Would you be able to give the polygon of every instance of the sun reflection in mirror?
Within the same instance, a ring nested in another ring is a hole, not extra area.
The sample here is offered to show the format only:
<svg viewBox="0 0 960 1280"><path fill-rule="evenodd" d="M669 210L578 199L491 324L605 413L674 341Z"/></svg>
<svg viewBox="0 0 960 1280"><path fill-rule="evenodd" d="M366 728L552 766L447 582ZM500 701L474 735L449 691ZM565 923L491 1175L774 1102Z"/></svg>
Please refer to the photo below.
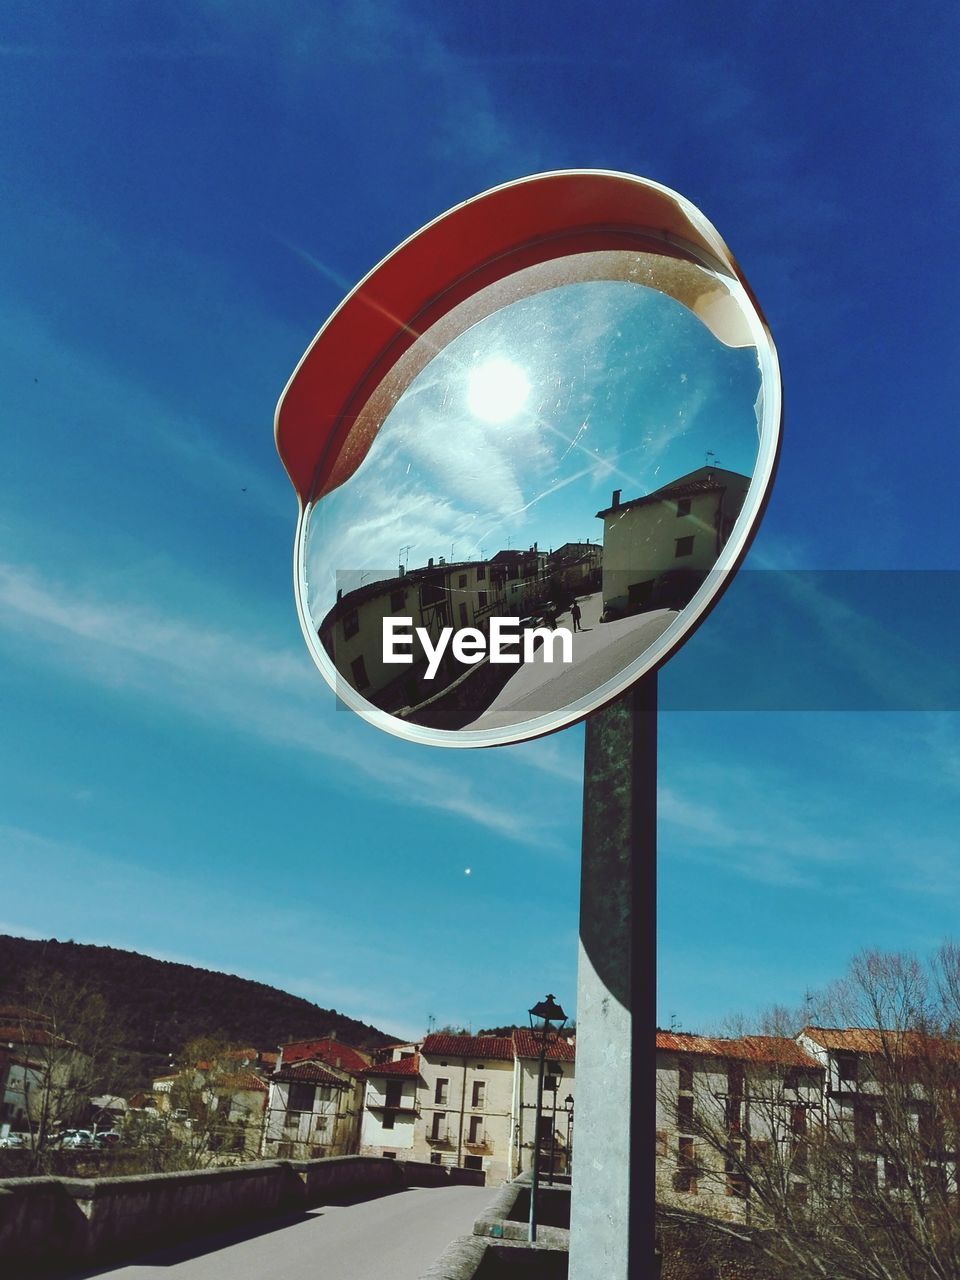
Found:
<svg viewBox="0 0 960 1280"><path fill-rule="evenodd" d="M468 378L467 401L469 409L477 418L490 423L499 423L508 421L520 411L529 396L530 382L524 370L513 361L503 357L496 357L486 360L469 372Z"/></svg>

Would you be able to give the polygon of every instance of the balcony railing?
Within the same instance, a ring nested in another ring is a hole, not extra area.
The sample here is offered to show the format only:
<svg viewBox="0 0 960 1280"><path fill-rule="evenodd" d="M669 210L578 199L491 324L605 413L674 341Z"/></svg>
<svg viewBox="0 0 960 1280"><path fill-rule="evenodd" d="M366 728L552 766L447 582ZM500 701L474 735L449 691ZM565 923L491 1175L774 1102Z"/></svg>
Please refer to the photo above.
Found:
<svg viewBox="0 0 960 1280"><path fill-rule="evenodd" d="M402 1099L398 1102L391 1100L372 1098L368 1098L366 1105L371 1110L389 1111L400 1114L420 1115L420 1105L413 1099Z"/></svg>

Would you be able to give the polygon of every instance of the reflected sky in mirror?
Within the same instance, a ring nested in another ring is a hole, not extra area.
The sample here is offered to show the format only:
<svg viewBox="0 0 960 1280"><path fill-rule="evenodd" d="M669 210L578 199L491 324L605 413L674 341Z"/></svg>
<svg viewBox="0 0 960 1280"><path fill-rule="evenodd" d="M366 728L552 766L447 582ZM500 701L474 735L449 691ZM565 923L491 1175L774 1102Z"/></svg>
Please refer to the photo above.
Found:
<svg viewBox="0 0 960 1280"><path fill-rule="evenodd" d="M626 667L662 635L703 581L733 529L756 462L761 376L757 348L726 346L687 307L659 290L627 281L604 279L566 284L519 298L475 323L429 359L390 410L354 475L310 509L303 548L303 570L312 625L343 680L380 708L434 728L497 728L551 712L589 694ZM491 617L508 616L575 633L576 658L546 671L546 644L508 671L453 659L449 651L426 679L428 653L414 642L411 668L382 666L381 625L386 616L411 616L434 638L443 627L476 627L488 638Z"/></svg>
<svg viewBox="0 0 960 1280"><path fill-rule="evenodd" d="M512 303L472 327L439 352L411 383L385 421L358 472L314 511L307 565L312 616L321 618L335 601L338 574L374 572L425 564L431 559L481 560L504 548L558 547L565 543L603 540L597 510L608 506L614 488L628 501L709 463L750 476L757 453L756 402L761 384L756 349L724 347L686 307L656 290L621 281L591 281L558 287Z"/></svg>

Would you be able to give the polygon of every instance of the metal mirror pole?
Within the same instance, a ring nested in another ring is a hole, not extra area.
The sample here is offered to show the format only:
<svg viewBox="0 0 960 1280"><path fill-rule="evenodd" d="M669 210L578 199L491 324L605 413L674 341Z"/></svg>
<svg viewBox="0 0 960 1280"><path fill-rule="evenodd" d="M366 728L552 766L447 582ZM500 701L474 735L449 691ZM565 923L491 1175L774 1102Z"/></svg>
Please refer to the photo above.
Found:
<svg viewBox="0 0 960 1280"><path fill-rule="evenodd" d="M657 678L653 672L617 701L586 721L577 1024L577 1166L572 1188L569 1280L629 1280L655 1276L655 1001Z"/></svg>

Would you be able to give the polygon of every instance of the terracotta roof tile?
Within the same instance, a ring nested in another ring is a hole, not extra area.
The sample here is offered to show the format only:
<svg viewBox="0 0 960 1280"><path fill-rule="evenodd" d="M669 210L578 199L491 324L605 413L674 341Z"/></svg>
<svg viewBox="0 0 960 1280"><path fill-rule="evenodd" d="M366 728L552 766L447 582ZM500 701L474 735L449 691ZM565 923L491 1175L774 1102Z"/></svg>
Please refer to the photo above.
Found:
<svg viewBox="0 0 960 1280"><path fill-rule="evenodd" d="M438 1033L426 1036L421 1051L425 1056L445 1058L468 1058L512 1061L514 1057L513 1040L509 1037L454 1035Z"/></svg>
<svg viewBox="0 0 960 1280"><path fill-rule="evenodd" d="M239 1091L245 1091L268 1092L268 1083L261 1077L250 1071L241 1070L237 1072L218 1077L212 1083L218 1088L224 1088Z"/></svg>
<svg viewBox="0 0 960 1280"><path fill-rule="evenodd" d="M800 1067L812 1070L819 1069L819 1064L794 1040L788 1037L760 1036L746 1036L734 1038L710 1037L693 1034L658 1030L656 1034L656 1046L658 1050L686 1054L710 1056L745 1061L753 1061Z"/></svg>
<svg viewBox="0 0 960 1280"><path fill-rule="evenodd" d="M516 1028L513 1033L517 1056L523 1058L539 1058L541 1047L541 1034L526 1028ZM547 1039L546 1058L557 1061L575 1061L575 1048L564 1039L551 1034Z"/></svg>
<svg viewBox="0 0 960 1280"><path fill-rule="evenodd" d="M419 1054L415 1056L394 1061L373 1065L367 1068L364 1073L368 1077L389 1076L415 1077L419 1075Z"/></svg>
<svg viewBox="0 0 960 1280"><path fill-rule="evenodd" d="M330 1085L340 1089L347 1089L351 1087L350 1082L332 1073L316 1063L304 1062L283 1068L270 1078L282 1082L301 1082Z"/></svg>
<svg viewBox="0 0 960 1280"><path fill-rule="evenodd" d="M344 1042L328 1037L293 1042L280 1047L282 1065L305 1060L321 1060L332 1066L358 1073L363 1072L370 1063L370 1056Z"/></svg>
<svg viewBox="0 0 960 1280"><path fill-rule="evenodd" d="M929 1035L918 1031L900 1031L875 1028L824 1028L808 1025L802 1029L802 1034L829 1051L849 1051L867 1054L879 1054L885 1052L897 1052L912 1056L930 1054L960 1056L960 1045L954 1041Z"/></svg>

